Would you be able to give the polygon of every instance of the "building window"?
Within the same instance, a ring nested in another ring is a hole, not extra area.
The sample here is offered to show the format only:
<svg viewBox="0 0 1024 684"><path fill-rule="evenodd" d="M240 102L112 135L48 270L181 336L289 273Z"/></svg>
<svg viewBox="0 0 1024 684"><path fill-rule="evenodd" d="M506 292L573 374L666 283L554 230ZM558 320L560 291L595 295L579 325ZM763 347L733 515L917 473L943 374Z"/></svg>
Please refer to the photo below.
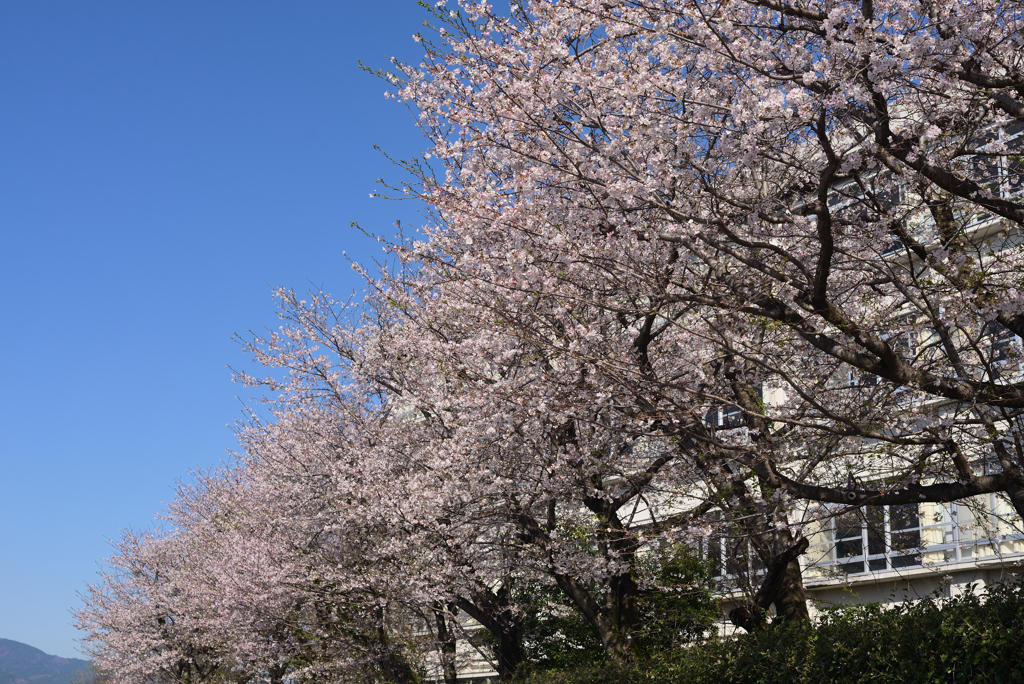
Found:
<svg viewBox="0 0 1024 684"><path fill-rule="evenodd" d="M922 528L918 507L912 504L897 506L874 506L843 510L839 513L824 508L821 512L828 516L821 524L817 532L809 537L812 545L808 552L809 561L812 566L831 569L846 574L856 574L897 569L921 564Z"/></svg>
<svg viewBox="0 0 1024 684"><path fill-rule="evenodd" d="M730 429L742 426L745 422L743 413L738 407L732 406L719 406L711 409L707 417L708 424L712 427L719 429Z"/></svg>
<svg viewBox="0 0 1024 684"><path fill-rule="evenodd" d="M746 418L743 411L737 405L718 405L711 408L705 416L705 422L708 427L725 430L737 428L746 425ZM759 402L764 402L764 396L763 387L758 386L756 390L757 397Z"/></svg>
<svg viewBox="0 0 1024 684"><path fill-rule="evenodd" d="M809 536L811 544L806 557L810 577L838 574L853 575L944 563L962 562L985 557L1024 554L1024 530L1019 517L1003 497L991 493L963 502L946 504L934 503L863 507L854 509L828 506L818 509L819 522Z"/></svg>
<svg viewBox="0 0 1024 684"><path fill-rule="evenodd" d="M984 360L994 379L1002 377L1011 377L1020 373L1020 362L1021 338L997 322L993 321L987 324L982 335L982 348L986 355Z"/></svg>
<svg viewBox="0 0 1024 684"><path fill-rule="evenodd" d="M750 546L748 539L744 537L733 537L717 534L706 538L702 544L702 555L712 568L712 576L728 585L734 586L745 583L762 576L765 568L760 558Z"/></svg>
<svg viewBox="0 0 1024 684"><path fill-rule="evenodd" d="M1019 197L1024 189L1024 122L1015 122L1000 131L1007 155L1000 157L1001 174L1002 178L1001 188L1003 197L1010 199Z"/></svg>

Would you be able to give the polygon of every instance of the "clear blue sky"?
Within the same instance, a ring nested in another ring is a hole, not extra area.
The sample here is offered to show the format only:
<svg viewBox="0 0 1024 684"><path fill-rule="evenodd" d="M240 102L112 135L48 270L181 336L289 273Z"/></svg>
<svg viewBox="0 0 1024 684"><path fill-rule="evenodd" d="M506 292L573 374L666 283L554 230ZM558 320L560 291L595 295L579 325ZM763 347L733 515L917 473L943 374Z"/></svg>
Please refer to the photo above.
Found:
<svg viewBox="0 0 1024 684"><path fill-rule="evenodd" d="M269 286L307 288L310 280L343 297L360 286L341 252L363 261L379 254L379 246L348 227L353 220L376 232L391 234L393 221L416 222L416 206L370 199L377 177L399 178L397 171L371 147L376 143L398 156L413 154L424 145L403 106L384 99L385 83L359 70L356 61L386 67L388 56L417 60L420 53L412 38L427 15L413 0L71 2L0 0L0 562L0 634L62 656L78 655L69 611L122 527L148 528L178 478L224 459L235 443L229 424L240 416L240 393L226 366L246 362L230 335L277 323Z"/></svg>

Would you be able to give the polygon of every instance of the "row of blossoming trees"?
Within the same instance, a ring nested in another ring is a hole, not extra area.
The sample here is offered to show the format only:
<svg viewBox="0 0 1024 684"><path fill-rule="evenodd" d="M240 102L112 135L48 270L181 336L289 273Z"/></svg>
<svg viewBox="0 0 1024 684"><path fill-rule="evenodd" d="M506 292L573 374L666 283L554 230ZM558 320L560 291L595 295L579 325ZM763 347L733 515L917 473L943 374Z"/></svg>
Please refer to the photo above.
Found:
<svg viewBox="0 0 1024 684"><path fill-rule="evenodd" d="M394 266L368 278L367 298L357 309L281 291L281 330L245 342L270 377L239 376L268 391L272 417L242 428L238 462L182 488L161 534L126 535L78 616L99 669L121 684L149 681L415 680L426 648L450 682L457 672L455 639L489 634L489 655L504 678L525 659L521 585L552 588L581 616L610 658L628 660L637 648L639 596L660 590L657 561L725 536L747 603L731 615L745 629L808 617L799 564L809 524L852 507L962 501L993 492L1024 514L1024 385L1016 373L1024 316L1023 225L1024 11L1019 3L979 0L535 0L500 11L477 2L432 7L424 61L381 74L418 115L430 152L405 166L413 179L400 189L430 207L430 221L414 239L388 243ZM461 616L471 616L482 629L467 636Z"/></svg>

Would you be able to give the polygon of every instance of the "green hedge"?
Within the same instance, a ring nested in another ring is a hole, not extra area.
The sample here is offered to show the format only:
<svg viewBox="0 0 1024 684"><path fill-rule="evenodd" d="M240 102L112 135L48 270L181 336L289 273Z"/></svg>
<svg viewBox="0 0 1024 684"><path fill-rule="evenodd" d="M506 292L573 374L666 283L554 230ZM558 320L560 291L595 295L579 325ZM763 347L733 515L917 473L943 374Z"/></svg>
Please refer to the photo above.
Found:
<svg viewBox="0 0 1024 684"><path fill-rule="evenodd" d="M954 599L927 598L919 602L897 606L868 605L828 610L819 624L778 627L732 639L714 639L676 650L627 668L598 665L562 671L537 672L524 679L530 684L839 684L981 682L999 684L1024 681L1024 583L992 587L983 599L972 591Z"/></svg>

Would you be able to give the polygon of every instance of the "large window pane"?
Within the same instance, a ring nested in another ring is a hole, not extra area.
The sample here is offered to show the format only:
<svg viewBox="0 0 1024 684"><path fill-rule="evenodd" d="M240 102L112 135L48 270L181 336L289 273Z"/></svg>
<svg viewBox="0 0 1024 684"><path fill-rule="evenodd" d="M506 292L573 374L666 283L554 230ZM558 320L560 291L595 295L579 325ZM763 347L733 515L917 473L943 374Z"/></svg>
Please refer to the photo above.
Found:
<svg viewBox="0 0 1024 684"><path fill-rule="evenodd" d="M835 517L835 531L836 539L840 540L851 537L861 538L862 519L858 510L851 510Z"/></svg>
<svg viewBox="0 0 1024 684"><path fill-rule="evenodd" d="M921 564L921 558L920 554L912 554L914 555L898 556L893 556L890 560L893 568L900 568L912 566L916 566Z"/></svg>
<svg viewBox="0 0 1024 684"><path fill-rule="evenodd" d="M868 554L882 554L886 552L885 545L884 507L873 506L866 509L865 516L865 523L867 528Z"/></svg>
<svg viewBox="0 0 1024 684"><path fill-rule="evenodd" d="M920 518L917 504L904 504L906 505L890 506L890 526L893 531L915 528L919 528L920 524Z"/></svg>

